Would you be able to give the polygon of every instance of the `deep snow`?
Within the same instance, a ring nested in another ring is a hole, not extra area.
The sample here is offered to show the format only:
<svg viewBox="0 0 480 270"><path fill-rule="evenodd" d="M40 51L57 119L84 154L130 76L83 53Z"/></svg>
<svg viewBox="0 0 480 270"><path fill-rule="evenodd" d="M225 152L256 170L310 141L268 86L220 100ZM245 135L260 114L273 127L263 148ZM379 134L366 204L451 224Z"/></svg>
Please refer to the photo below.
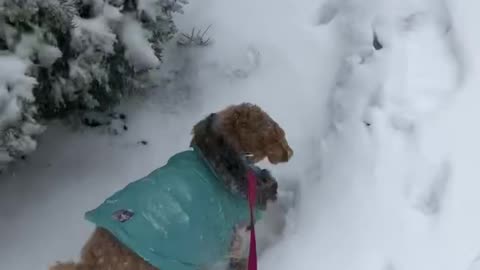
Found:
<svg viewBox="0 0 480 270"><path fill-rule="evenodd" d="M474 160L479 149L480 130L471 117L477 114L478 87L480 35L476 30L480 5L473 0L375 1L345 0L319 1L193 0L186 7L185 14L177 17L179 28L188 33L192 27L210 28L208 34L215 42L209 47L192 49L170 47L165 60L167 69L180 69L180 75L162 88L172 95L158 94L126 104L124 108L129 112L129 131L114 138L90 132L72 132L58 126L49 129L41 141L39 149L33 156L0 178L0 269L19 270L44 269L55 261L76 258L92 226L82 219L83 212L95 206L113 191L159 166L172 154L188 146L190 128L199 118L228 104L249 101L259 104L284 126L295 153L294 159L286 165L271 167L286 190L293 184L299 184L298 200L287 217L287 230L261 256L260 269L399 270L479 270L480 263L474 261L480 254L480 219L477 214L480 204L476 180L480 175ZM372 46L374 30L384 48L376 52ZM161 73L160 78L163 84L170 75ZM138 140L148 140L148 145L137 144Z"/></svg>

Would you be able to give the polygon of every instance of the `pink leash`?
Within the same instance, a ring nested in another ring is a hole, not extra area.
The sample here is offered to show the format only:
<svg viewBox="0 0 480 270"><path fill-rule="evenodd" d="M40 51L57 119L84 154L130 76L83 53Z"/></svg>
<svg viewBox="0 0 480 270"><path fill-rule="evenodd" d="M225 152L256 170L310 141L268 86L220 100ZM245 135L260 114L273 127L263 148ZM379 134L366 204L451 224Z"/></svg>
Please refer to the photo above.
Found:
<svg viewBox="0 0 480 270"><path fill-rule="evenodd" d="M254 211L256 200L256 177L253 171L249 170L247 175L248 183L248 199L250 210L250 225L251 229L250 240L250 245L248 261L248 270L257 270L257 258L256 245L255 226L254 228L255 222Z"/></svg>

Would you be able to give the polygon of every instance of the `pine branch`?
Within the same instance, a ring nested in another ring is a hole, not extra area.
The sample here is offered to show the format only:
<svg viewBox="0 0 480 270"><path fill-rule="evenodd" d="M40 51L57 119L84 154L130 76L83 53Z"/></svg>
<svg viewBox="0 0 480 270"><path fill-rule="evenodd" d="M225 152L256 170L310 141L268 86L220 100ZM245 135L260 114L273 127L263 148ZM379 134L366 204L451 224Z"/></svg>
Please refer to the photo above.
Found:
<svg viewBox="0 0 480 270"><path fill-rule="evenodd" d="M182 33L181 36L177 42L178 45L183 47L200 46L202 47L210 45L212 39L208 38L205 39L205 35L208 31L210 29L211 25L209 25L202 33L200 29L196 33L195 28L193 28L190 34L188 34Z"/></svg>

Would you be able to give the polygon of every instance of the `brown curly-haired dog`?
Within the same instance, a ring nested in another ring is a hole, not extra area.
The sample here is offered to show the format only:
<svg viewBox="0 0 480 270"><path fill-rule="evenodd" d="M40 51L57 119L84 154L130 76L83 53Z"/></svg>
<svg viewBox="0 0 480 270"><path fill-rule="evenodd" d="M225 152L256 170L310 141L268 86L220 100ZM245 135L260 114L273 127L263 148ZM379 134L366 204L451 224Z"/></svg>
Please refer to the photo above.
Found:
<svg viewBox="0 0 480 270"><path fill-rule="evenodd" d="M257 201L260 208L265 208L268 201L275 201L277 197L277 183L267 170L258 168L253 164L266 158L273 164L287 161L293 156L293 151L286 140L284 131L273 119L258 106L248 103L231 106L217 113L211 114L195 125L192 132L193 136L191 146L197 147L227 188L226 192L237 193L246 199L247 185L246 174L248 169L253 169L257 174ZM83 248L80 262L58 263L49 269L53 270L159 270L120 242L108 230L97 227ZM238 228L231 236L230 257L230 268L245 269L246 256L240 250L245 248L246 244L241 235L245 233L246 227ZM165 270L176 270L174 269L161 269Z"/></svg>

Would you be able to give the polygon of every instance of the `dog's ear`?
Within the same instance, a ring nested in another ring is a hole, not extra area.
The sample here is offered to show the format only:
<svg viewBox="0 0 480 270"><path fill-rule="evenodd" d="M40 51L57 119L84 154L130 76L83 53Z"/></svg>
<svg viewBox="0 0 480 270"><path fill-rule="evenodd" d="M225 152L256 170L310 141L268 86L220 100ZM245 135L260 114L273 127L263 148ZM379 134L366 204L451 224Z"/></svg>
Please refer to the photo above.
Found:
<svg viewBox="0 0 480 270"><path fill-rule="evenodd" d="M210 138L218 136L217 134L214 134L213 125L214 120L215 122L216 114L212 113L206 117L195 124L191 131L192 136L193 135L190 143L190 147L200 144L204 143L210 136Z"/></svg>

